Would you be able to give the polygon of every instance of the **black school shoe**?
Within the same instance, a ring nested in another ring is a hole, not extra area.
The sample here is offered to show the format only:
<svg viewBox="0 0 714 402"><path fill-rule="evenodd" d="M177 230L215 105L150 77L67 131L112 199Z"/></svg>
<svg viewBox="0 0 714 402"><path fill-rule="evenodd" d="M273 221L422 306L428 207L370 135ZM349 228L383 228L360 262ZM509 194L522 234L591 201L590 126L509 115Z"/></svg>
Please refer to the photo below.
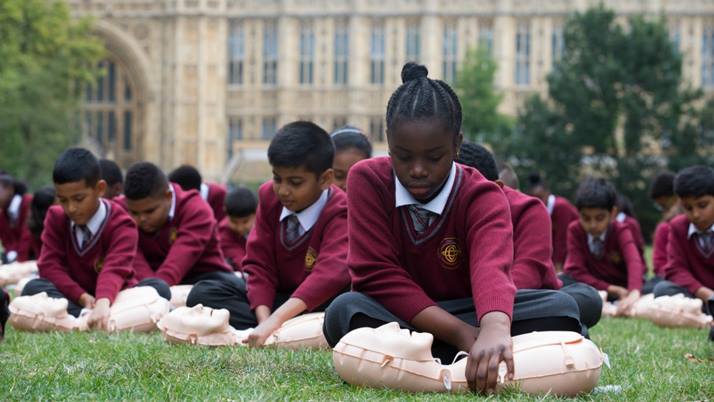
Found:
<svg viewBox="0 0 714 402"><path fill-rule="evenodd" d="M8 294L4 290L0 290L0 341L2 341L4 337L5 329L5 325L9 317L10 313L8 308L10 299Z"/></svg>

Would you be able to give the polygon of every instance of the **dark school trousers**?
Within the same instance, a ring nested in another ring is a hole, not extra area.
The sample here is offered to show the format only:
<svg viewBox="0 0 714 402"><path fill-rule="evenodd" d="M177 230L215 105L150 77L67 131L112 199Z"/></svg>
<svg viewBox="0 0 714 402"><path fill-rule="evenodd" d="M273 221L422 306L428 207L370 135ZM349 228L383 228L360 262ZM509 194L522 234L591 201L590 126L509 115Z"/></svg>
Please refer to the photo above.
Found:
<svg viewBox="0 0 714 402"><path fill-rule="evenodd" d="M564 293L552 290L541 290L526 289L517 291L514 304L511 331L512 336L538 331L552 331L556 330L581 332L580 313L576 302L572 297ZM334 347L345 334L357 328L366 327L375 328L390 322L396 322L403 328L415 331L413 326L397 317L371 297L359 292L348 292L337 297L326 310L323 332L330 346ZM478 326L474 304L472 297L437 302L438 306L470 325ZM459 351L455 347L435 338L432 348L432 354L446 364L450 363Z"/></svg>
<svg viewBox="0 0 714 402"><path fill-rule="evenodd" d="M83 307L71 300L59 291L53 283L46 279L39 278L29 281L23 289L22 296L28 296L37 294L45 291L50 298L66 298L68 301L68 313L78 318ZM157 278L146 278L138 283L135 287L142 286L148 286L154 288L160 296L169 300L171 295L169 287L164 281Z"/></svg>

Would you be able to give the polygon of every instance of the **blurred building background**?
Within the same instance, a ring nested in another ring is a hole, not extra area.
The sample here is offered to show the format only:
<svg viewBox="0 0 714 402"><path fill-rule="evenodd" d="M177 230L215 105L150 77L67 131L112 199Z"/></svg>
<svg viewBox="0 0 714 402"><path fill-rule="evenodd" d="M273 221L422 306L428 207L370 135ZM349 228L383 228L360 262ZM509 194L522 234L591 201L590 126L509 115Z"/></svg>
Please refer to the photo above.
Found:
<svg viewBox="0 0 714 402"><path fill-rule="evenodd" d="M349 123L366 130L377 143L384 141L384 113L389 95L400 83L400 69L409 59L427 65L431 75L452 82L468 49L481 44L489 49L499 66L495 84L505 94L500 111L514 116L526 95L547 89L545 77L563 50L562 27L567 15L602 3L624 18L637 14L666 18L672 38L684 56L684 75L693 86L714 90L714 0L223 0L69 0L74 15L95 17L95 32L105 41L108 57L102 64L107 71L96 87L86 90L82 119L85 136L94 140L101 151L125 166L138 159L149 159L168 169L183 163L193 164L212 180L230 176L241 181L261 180L270 177L265 155L268 141L281 125L297 119L312 120L329 130Z"/></svg>

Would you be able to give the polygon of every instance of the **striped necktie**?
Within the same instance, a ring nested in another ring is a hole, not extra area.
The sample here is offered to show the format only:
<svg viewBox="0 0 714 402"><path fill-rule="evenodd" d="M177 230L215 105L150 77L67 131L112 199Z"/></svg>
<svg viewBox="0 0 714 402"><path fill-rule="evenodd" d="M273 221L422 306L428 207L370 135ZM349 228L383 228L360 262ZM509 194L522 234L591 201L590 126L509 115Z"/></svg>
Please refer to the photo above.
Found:
<svg viewBox="0 0 714 402"><path fill-rule="evenodd" d="M437 218L438 214L428 210L415 205L409 205L408 209L415 231L420 234L427 230L430 226Z"/></svg>
<svg viewBox="0 0 714 402"><path fill-rule="evenodd" d="M293 244L300 236L300 222L296 214L291 214L285 221L285 239L288 244Z"/></svg>
<svg viewBox="0 0 714 402"><path fill-rule="evenodd" d="M92 234L91 230L85 225L76 225L74 230L78 230L83 234L82 239L79 245L80 250L84 250L91 240Z"/></svg>
<svg viewBox="0 0 714 402"><path fill-rule="evenodd" d="M705 232L696 232L695 237L697 246L702 253L705 257L709 258L714 250L714 232L710 230Z"/></svg>
<svg viewBox="0 0 714 402"><path fill-rule="evenodd" d="M600 238L593 238L590 244L589 243L589 248L591 253L598 258L602 257L604 250L604 243L602 239Z"/></svg>

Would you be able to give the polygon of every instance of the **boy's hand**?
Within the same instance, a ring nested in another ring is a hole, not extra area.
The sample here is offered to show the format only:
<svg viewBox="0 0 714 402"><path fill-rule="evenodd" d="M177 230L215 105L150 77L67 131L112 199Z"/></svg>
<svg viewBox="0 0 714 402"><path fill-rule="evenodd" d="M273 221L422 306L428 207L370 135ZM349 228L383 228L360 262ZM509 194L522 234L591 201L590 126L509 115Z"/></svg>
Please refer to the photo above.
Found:
<svg viewBox="0 0 714 402"><path fill-rule="evenodd" d="M510 320L507 315L501 312L491 312L482 317L480 332L470 351L466 366L466 377L469 387L472 391L486 394L496 390L500 362L505 361L507 368L507 379L512 379L514 371L513 352L510 330Z"/></svg>
<svg viewBox="0 0 714 402"><path fill-rule="evenodd" d="M83 307L89 309L93 308L95 304L95 298L89 294L87 293L83 293L80 297L78 303Z"/></svg>
<svg viewBox="0 0 714 402"><path fill-rule="evenodd" d="M631 315L632 311L631 310L635 303L640 297L640 290L632 290L626 297L620 300L617 306L617 316L626 315Z"/></svg>
<svg viewBox="0 0 714 402"><path fill-rule="evenodd" d="M607 289L608 296L609 295L615 297L619 300L623 299L628 296L628 292L626 288L615 285L609 285Z"/></svg>
<svg viewBox="0 0 714 402"><path fill-rule="evenodd" d="M247 338L243 340L243 343L251 347L262 347L270 335L278 329L282 325L275 318L273 315L258 325L251 333Z"/></svg>
<svg viewBox="0 0 714 402"><path fill-rule="evenodd" d="M703 286L704 287L701 287L696 291L695 296L703 301L705 305L707 304L708 300L714 297L714 290L711 289Z"/></svg>
<svg viewBox="0 0 714 402"><path fill-rule="evenodd" d="M110 301L106 297L101 299L97 300L91 313L88 318L87 323L90 328L98 330L107 330L110 313Z"/></svg>

